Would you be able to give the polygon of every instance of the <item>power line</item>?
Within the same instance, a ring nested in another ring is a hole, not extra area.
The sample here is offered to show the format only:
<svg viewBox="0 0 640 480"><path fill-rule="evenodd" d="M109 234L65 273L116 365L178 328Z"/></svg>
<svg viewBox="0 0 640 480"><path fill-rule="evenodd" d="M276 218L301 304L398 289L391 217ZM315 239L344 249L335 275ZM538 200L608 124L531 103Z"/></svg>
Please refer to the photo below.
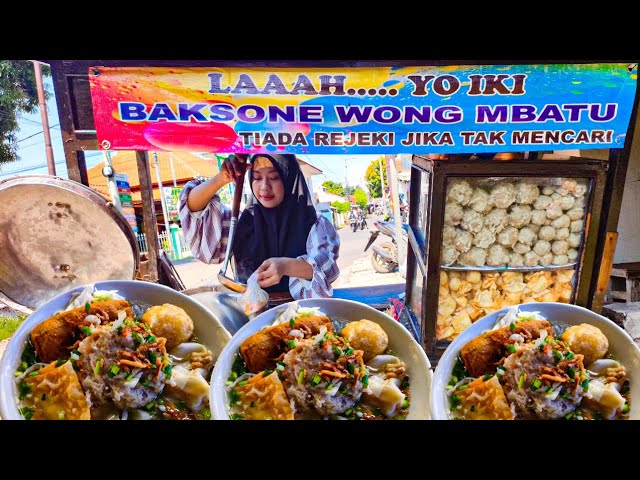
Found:
<svg viewBox="0 0 640 480"><path fill-rule="evenodd" d="M25 140L33 137L42 133L44 133L44 129L40 131L33 134L18 140L15 142L16 144L21 142ZM50 127L50 128L54 128L58 126L59 124L59 123Z"/></svg>

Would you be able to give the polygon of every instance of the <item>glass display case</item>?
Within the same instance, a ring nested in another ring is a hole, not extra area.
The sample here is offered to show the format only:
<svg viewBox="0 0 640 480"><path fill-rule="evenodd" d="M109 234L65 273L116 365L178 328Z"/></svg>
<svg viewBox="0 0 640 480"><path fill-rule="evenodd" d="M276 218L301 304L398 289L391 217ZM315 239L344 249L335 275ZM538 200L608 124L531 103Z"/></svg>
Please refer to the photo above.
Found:
<svg viewBox="0 0 640 480"><path fill-rule="evenodd" d="M591 287L589 280L597 262L594 256L605 180L606 162L581 158L562 160L513 160L509 162L479 159L433 160L420 156L413 156L411 184L421 186L411 189L412 204L420 206L410 212L410 224L406 298L410 317L431 360L435 361L450 342L476 320L494 311L516 304L532 302L562 302L587 305Z"/></svg>

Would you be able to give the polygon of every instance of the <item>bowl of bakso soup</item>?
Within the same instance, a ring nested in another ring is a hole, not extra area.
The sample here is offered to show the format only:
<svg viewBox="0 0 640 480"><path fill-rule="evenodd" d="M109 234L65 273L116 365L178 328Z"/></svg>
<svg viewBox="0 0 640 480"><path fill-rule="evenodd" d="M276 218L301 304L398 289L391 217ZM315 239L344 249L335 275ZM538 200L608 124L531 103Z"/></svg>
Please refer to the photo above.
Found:
<svg viewBox="0 0 640 480"><path fill-rule="evenodd" d="M640 379L638 373L640 366L640 350L628 333L606 318L582 307L559 303L528 303L499 310L477 321L463 332L447 347L436 368L431 396L431 406L433 419L495 420L619 420L640 418Z"/></svg>
<svg viewBox="0 0 640 480"><path fill-rule="evenodd" d="M210 419L209 391L211 375L217 357L231 337L220 321L198 301L165 286L141 281L106 281L77 287L55 297L29 316L11 338L0 364L0 415L5 419L140 419Z"/></svg>
<svg viewBox="0 0 640 480"><path fill-rule="evenodd" d="M210 402L214 419L251 420L269 419L280 420L383 420L430 419L429 394L432 376L429 362L424 351L403 325L386 314L360 303L341 299L305 299L280 306L262 313L238 331L220 354L213 373Z"/></svg>

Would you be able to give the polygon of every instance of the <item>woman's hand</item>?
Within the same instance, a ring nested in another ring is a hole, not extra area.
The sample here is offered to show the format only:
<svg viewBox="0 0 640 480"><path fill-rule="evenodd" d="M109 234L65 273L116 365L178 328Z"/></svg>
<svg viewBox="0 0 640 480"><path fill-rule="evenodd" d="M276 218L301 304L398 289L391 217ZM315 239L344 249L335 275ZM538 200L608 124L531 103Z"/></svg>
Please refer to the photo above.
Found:
<svg viewBox="0 0 640 480"><path fill-rule="evenodd" d="M278 284L284 275L311 280L313 273L311 265L305 260L296 258L280 257L273 257L264 261L256 271L258 274L258 282L260 287L264 288Z"/></svg>
<svg viewBox="0 0 640 480"><path fill-rule="evenodd" d="M286 275L287 264L290 259L285 257L273 257L266 260L260 265L256 271L258 274L258 284L263 288L269 287L278 284L283 276Z"/></svg>
<svg viewBox="0 0 640 480"><path fill-rule="evenodd" d="M247 162L248 154L230 154L224 161L220 169L220 175L225 184L236 181L241 179L245 171L252 167Z"/></svg>

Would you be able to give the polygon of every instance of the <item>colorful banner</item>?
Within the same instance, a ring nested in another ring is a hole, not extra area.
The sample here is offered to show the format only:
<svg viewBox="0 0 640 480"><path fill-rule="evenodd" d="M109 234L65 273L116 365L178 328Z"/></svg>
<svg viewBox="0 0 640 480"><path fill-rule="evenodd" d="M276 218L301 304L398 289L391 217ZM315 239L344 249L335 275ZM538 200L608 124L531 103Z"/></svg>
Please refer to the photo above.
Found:
<svg viewBox="0 0 640 480"><path fill-rule="evenodd" d="M574 64L568 65L502 65L329 68L119 68L92 67L89 71L93 108L98 139L103 149L265 153L275 152L329 154L470 153L616 148L623 148L637 85L637 64Z"/></svg>

